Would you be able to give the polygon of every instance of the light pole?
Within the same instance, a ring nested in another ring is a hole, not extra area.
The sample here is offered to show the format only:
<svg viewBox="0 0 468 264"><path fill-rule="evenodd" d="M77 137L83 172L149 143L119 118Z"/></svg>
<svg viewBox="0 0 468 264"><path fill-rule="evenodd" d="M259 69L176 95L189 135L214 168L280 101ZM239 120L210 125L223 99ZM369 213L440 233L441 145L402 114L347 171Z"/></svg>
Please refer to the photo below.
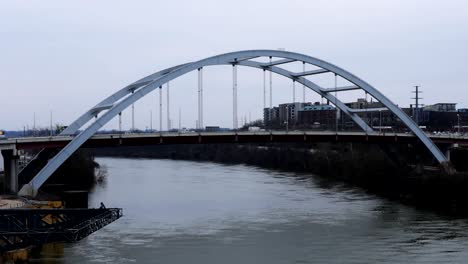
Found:
<svg viewBox="0 0 468 264"><path fill-rule="evenodd" d="M152 115L152 110L150 110L150 132L152 132L153 128L153 127L152 118L153 120Z"/></svg>
<svg viewBox="0 0 468 264"><path fill-rule="evenodd" d="M381 135L382 131L382 112L383 111L379 110L379 132Z"/></svg>
<svg viewBox="0 0 468 264"><path fill-rule="evenodd" d="M33 137L36 136L36 114L34 111L33 116L33 131L32 133Z"/></svg>
<svg viewBox="0 0 468 264"><path fill-rule="evenodd" d="M461 115L457 114L458 126L458 133L460 136L460 130L461 132L460 127L460 116Z"/></svg>
<svg viewBox="0 0 468 264"><path fill-rule="evenodd" d="M52 122L53 118L53 114L51 109L50 112L50 136L53 136L53 130L52 132L53 126L53 120Z"/></svg>

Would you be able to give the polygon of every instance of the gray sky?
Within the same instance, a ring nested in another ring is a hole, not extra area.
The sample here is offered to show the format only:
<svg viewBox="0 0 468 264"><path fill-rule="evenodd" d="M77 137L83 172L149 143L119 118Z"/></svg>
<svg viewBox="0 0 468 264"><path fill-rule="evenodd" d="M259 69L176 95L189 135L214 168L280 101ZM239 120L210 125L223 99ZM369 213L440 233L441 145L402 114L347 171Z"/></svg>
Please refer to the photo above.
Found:
<svg viewBox="0 0 468 264"><path fill-rule="evenodd" d="M94 1L0 0L0 129L21 129L26 125L32 126L35 111L38 126L47 126L49 122L49 111L53 110L54 122L68 124L89 108L113 92L142 77L164 68L226 52L247 49L272 49L283 48L321 58L346 69L375 86L396 103L405 106L409 104L413 85L421 85L425 104L440 102L457 102L459 107L468 107L468 71L468 2L453 0L436 1L422 0L325 0L243 0L231 1L209 0L187 1ZM230 66L205 69L205 125L232 126L231 71ZM182 125L190 127L195 126L197 94L196 72L171 82L173 100L171 110L173 125L177 125L179 107L182 112ZM256 119L261 117L262 99L262 72L250 69L239 69L239 115ZM152 93L136 105L136 123L138 128L149 126L149 110L153 111L153 127L157 125L157 93ZM291 100L291 82L275 76L274 81L274 104ZM341 99L348 101L354 100L360 94L345 94ZM124 128L128 128L130 111L124 113ZM317 101L317 96L308 91L307 101ZM106 128L117 128L117 122L113 119ZM332 84L331 80L319 80L325 86ZM297 92L298 98L303 92L299 86Z"/></svg>

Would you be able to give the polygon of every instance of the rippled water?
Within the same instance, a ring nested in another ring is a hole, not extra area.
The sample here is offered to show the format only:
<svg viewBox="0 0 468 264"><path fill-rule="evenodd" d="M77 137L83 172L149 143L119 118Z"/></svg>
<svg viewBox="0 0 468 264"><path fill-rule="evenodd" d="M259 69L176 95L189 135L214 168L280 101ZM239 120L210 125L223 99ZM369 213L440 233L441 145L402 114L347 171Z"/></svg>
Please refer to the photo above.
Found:
<svg viewBox="0 0 468 264"><path fill-rule="evenodd" d="M90 205L98 207L101 201L109 207L124 207L124 217L114 223L76 244L66 245L63 254L55 254L44 252L40 258L45 262L84 263L324 263L466 263L468 256L468 219L451 219L391 202L365 193L358 189L338 184L331 184L312 176L266 170L240 165L229 166L211 163L165 160L98 158L98 162L108 168L108 179L105 185L97 187L90 196Z"/></svg>

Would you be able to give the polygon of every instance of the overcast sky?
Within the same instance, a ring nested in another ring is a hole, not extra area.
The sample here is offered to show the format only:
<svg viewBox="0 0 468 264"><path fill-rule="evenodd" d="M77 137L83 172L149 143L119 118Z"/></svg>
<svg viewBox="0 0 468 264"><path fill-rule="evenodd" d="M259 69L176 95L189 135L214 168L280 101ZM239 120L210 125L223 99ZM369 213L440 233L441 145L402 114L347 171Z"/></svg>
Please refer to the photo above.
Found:
<svg viewBox="0 0 468 264"><path fill-rule="evenodd" d="M32 126L35 111L37 126L48 126L49 112L53 112L54 123L68 124L89 108L115 91L138 79L161 69L225 52L249 49L283 49L307 54L333 63L355 74L379 89L397 104L407 106L410 102L411 92L413 85L422 85L424 105L439 102L455 102L460 107L468 107L468 2L460 0L431 1L427 0L323 0L243 0L231 1L209 0L187 1L96 1L0 0L0 129L22 129L27 125ZM229 66L205 69L205 125L232 126L232 76ZM194 127L196 118L197 88L196 73L191 73L171 83L172 90L171 117L175 127L178 122L178 112L181 108L183 126ZM239 68L239 116L255 119L261 117L263 104L261 71ZM158 127L157 94L153 92L136 105L136 127L143 129L150 126L150 111L153 111L153 126ZM274 76L274 104L291 100L291 82ZM124 128L130 128L130 111L124 113ZM343 101L354 101L359 94L349 94L342 97ZM317 101L318 97L309 92L306 101ZM118 123L114 119L105 128L116 128ZM296 96L302 95L302 87L298 87ZM333 82L321 80L325 87Z"/></svg>

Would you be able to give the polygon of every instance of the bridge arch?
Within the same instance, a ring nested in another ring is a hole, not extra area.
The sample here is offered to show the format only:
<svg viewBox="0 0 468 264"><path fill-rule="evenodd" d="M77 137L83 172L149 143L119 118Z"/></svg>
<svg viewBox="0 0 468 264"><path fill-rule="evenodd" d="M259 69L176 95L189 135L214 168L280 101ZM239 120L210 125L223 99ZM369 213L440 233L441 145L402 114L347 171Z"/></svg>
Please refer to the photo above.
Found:
<svg viewBox="0 0 468 264"><path fill-rule="evenodd" d="M183 64L154 73L125 87L108 97L86 112L71 124L63 131L61 135L74 134L84 125L96 117L95 121L82 131L54 157L41 170L29 183L22 187L19 194L24 195L34 196L42 185L63 162L67 159L96 132L108 122L128 107L140 99L166 83L185 74L207 66L222 65L237 65L267 70L291 79L307 87L327 99L355 122L362 129L368 133L375 132L355 112L334 96L332 92L360 89L374 97L401 120L421 141L442 165L448 164L448 160L435 144L431 140L416 124L412 119L408 116L396 105L379 91L369 84L351 73L337 66L319 59L299 53L277 50L248 50L222 54L197 61ZM305 76L313 74L317 74L330 72L345 79L355 86L338 89L326 89L309 80ZM320 67L320 70L298 73L292 72L278 66L297 61ZM260 57L272 57L281 59L270 63L264 63L253 60ZM102 111L105 111L101 116L97 117Z"/></svg>

